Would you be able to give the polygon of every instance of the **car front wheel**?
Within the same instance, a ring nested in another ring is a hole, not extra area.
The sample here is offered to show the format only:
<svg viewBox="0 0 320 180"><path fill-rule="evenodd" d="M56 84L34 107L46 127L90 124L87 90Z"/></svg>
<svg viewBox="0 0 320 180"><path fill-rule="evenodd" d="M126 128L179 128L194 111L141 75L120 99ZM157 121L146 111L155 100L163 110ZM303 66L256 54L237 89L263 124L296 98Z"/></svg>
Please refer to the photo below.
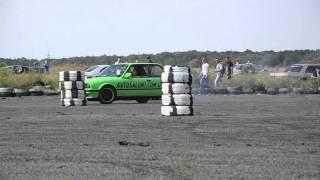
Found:
<svg viewBox="0 0 320 180"><path fill-rule="evenodd" d="M110 87L106 86L108 87L104 87L100 90L98 99L101 104L111 104L114 100L116 96L116 94L113 88L111 87Z"/></svg>

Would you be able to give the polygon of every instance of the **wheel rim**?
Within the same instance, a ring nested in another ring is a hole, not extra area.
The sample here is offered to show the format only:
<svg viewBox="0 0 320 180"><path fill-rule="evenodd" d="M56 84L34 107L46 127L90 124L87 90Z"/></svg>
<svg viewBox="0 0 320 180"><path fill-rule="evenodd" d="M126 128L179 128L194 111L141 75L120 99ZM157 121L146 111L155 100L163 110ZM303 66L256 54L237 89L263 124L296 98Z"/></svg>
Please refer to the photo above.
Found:
<svg viewBox="0 0 320 180"><path fill-rule="evenodd" d="M114 97L113 92L111 89L103 89L101 93L101 95L102 99L106 102L108 102L112 101L113 97Z"/></svg>

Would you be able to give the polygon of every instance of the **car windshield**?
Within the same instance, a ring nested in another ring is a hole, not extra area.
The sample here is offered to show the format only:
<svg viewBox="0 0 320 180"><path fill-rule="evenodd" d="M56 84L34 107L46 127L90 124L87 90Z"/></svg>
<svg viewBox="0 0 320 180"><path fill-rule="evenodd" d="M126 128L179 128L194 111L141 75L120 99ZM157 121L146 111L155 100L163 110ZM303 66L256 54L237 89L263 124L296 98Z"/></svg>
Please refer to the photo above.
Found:
<svg viewBox="0 0 320 180"><path fill-rule="evenodd" d="M300 72L302 68L302 66L296 65L292 65L294 66L290 66L288 70L288 72Z"/></svg>
<svg viewBox="0 0 320 180"><path fill-rule="evenodd" d="M100 76L121 76L127 67L127 65L125 64L114 64L116 65L111 65L111 66L103 70L99 75Z"/></svg>
<svg viewBox="0 0 320 180"><path fill-rule="evenodd" d="M94 66L92 66L85 70L85 72L90 72L99 66L96 65Z"/></svg>

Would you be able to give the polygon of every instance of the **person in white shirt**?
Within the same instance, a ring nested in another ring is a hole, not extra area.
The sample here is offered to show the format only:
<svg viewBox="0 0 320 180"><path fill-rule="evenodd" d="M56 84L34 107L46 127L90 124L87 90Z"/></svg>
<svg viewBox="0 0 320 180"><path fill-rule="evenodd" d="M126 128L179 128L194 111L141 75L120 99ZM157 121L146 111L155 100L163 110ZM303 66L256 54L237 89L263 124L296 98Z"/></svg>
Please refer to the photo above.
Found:
<svg viewBox="0 0 320 180"><path fill-rule="evenodd" d="M121 62L121 57L118 57L116 62L114 63L116 64L120 64Z"/></svg>
<svg viewBox="0 0 320 180"><path fill-rule="evenodd" d="M320 68L318 67L316 67L315 70L311 76L313 78L320 79Z"/></svg>
<svg viewBox="0 0 320 180"><path fill-rule="evenodd" d="M200 77L201 75L200 84L200 88L204 88L208 87L209 73L209 65L206 61L204 57L202 57L202 62L201 71L199 75Z"/></svg>
<svg viewBox="0 0 320 180"><path fill-rule="evenodd" d="M216 67L216 71L215 69L216 73L216 77L214 83L214 88L219 88L220 86L221 80L222 82L223 72L224 74L223 69L223 65L221 61L222 60L216 59L217 64Z"/></svg>

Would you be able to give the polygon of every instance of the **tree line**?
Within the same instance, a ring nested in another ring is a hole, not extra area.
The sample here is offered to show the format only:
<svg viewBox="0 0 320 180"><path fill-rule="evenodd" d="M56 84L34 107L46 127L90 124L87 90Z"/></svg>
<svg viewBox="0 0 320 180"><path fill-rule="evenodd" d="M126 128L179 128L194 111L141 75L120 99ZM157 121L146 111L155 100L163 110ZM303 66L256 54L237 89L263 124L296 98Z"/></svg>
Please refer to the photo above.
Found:
<svg viewBox="0 0 320 180"><path fill-rule="evenodd" d="M216 58L220 58L229 57L232 61L241 63L245 63L249 61L253 63L260 64L273 67L276 66L281 66L285 67L297 63L313 63L317 64L320 63L320 49L314 50L310 50L296 50L278 51L280 52L272 51L262 51L258 52L247 50L243 52L233 51L215 52L217 51L196 51L196 50L180 52L163 52L156 54L135 54L127 56L120 56L123 63L124 62L148 62L147 57L150 56L152 61L162 64L180 65L194 67L200 67L201 63L201 57L204 57L208 60L209 64L214 64ZM56 59L50 59L50 64L57 66L62 66L66 64L77 64L91 66L89 65L104 64L113 64L119 56L115 55L109 56L103 55L101 56L89 56L75 57ZM31 66L40 61L36 59L18 58L16 59L0 58L0 66L11 65L18 65Z"/></svg>

